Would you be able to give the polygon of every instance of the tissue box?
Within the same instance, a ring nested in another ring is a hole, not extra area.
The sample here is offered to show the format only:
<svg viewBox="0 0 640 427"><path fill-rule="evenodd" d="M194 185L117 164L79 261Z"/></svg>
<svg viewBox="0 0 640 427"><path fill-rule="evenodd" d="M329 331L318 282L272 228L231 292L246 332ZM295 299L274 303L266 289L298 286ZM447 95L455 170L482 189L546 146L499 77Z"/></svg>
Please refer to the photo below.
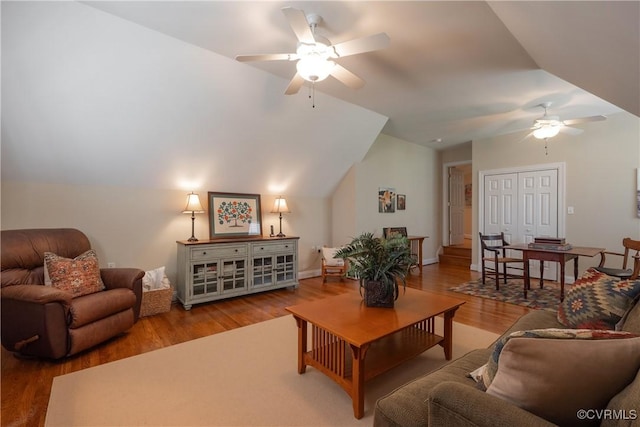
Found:
<svg viewBox="0 0 640 427"><path fill-rule="evenodd" d="M173 287L151 290L143 290L141 308L140 313L140 317L149 316L162 313L169 312L171 307L173 292Z"/></svg>

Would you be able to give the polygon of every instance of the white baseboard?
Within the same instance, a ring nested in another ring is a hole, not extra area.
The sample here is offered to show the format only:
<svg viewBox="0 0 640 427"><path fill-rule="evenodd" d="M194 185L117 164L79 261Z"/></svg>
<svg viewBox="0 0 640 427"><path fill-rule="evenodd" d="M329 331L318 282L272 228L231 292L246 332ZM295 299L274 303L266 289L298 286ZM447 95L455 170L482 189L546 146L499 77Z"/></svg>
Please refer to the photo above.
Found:
<svg viewBox="0 0 640 427"><path fill-rule="evenodd" d="M304 279L313 277L317 277L321 276L321 269L316 269L314 270L310 270L302 271L298 272L298 278L300 279Z"/></svg>
<svg viewBox="0 0 640 427"><path fill-rule="evenodd" d="M304 279L321 276L321 269L312 269L314 270L299 271L298 274L298 279ZM422 261L422 265L429 265L439 263L438 258L429 258L427 259L423 259Z"/></svg>

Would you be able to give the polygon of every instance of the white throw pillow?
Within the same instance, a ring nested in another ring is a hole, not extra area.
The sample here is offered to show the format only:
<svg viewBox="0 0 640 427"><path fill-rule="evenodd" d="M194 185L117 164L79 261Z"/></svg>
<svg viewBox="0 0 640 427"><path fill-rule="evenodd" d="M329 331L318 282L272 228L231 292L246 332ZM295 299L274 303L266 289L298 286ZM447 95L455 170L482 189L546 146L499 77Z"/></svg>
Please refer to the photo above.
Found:
<svg viewBox="0 0 640 427"><path fill-rule="evenodd" d="M322 249L323 257L325 261L325 265L333 267L344 266L344 260L340 258L335 258L335 255L339 248L331 248L323 247Z"/></svg>

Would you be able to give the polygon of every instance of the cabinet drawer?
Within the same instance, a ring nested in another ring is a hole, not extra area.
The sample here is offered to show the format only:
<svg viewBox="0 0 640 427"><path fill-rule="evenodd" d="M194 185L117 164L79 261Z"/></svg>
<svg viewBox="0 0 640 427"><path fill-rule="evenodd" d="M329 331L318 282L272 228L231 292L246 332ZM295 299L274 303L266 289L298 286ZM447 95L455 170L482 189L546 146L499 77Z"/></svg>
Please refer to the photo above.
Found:
<svg viewBox="0 0 640 427"><path fill-rule="evenodd" d="M288 242L289 243L284 242L280 243L256 244L253 245L253 255L259 255L265 253L271 254L274 253L288 253L293 252L294 248L294 243Z"/></svg>
<svg viewBox="0 0 640 427"><path fill-rule="evenodd" d="M206 259L221 258L241 256L243 257L247 255L247 245L233 245L235 246L215 247L211 247L193 248L191 251L191 259L194 260Z"/></svg>

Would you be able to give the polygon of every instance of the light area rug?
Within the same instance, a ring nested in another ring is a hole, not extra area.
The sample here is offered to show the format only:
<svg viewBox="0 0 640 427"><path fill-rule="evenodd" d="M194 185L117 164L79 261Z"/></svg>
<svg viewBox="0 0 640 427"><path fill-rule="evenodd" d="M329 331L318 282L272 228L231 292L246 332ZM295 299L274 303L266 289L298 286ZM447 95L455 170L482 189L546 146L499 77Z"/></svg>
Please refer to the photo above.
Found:
<svg viewBox="0 0 640 427"><path fill-rule="evenodd" d="M445 364L443 348L438 346L368 382L365 387L365 415L361 420L354 419L351 399L343 389L323 374L311 367L302 375L297 374L297 328L291 315L187 342L54 378L45 422L46 426L350 426L372 425L374 401L405 383ZM497 338L496 334L454 322L454 359L473 349L487 347ZM436 331L442 331L442 320L436 317Z"/></svg>

